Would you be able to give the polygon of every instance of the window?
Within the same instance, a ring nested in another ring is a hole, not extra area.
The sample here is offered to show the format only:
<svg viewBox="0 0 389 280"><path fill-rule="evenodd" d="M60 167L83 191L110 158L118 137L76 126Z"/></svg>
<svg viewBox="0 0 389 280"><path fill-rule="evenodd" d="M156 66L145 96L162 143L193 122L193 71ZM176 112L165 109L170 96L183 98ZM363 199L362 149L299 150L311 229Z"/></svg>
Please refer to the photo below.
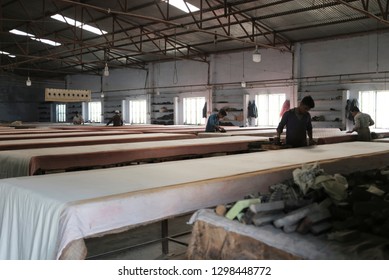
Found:
<svg viewBox="0 0 389 280"><path fill-rule="evenodd" d="M183 106L184 124L201 125L205 124L205 118L203 118L203 109L205 105L206 101L205 102L205 97L195 97L191 98L184 98L183 101Z"/></svg>
<svg viewBox="0 0 389 280"><path fill-rule="evenodd" d="M276 93L274 94L260 94L256 95L255 100L258 111L258 117L256 120L256 126L277 126L281 118L280 114L282 107L283 103L285 102L286 96L284 93Z"/></svg>
<svg viewBox="0 0 389 280"><path fill-rule="evenodd" d="M56 104L56 122L66 122L66 104Z"/></svg>
<svg viewBox="0 0 389 280"><path fill-rule="evenodd" d="M147 113L147 104L146 100L130 100L129 103L129 122L132 124L144 124L146 123Z"/></svg>
<svg viewBox="0 0 389 280"><path fill-rule="evenodd" d="M93 102L89 102L88 105L88 121L98 123L102 122L101 121L101 102L99 101L95 101Z"/></svg>
<svg viewBox="0 0 389 280"><path fill-rule="evenodd" d="M359 104L359 108L361 112L369 114L376 123L371 127L378 128L389 128L389 120L386 115L387 110L386 106L389 102L389 91L360 91L359 94L359 98L358 100Z"/></svg>

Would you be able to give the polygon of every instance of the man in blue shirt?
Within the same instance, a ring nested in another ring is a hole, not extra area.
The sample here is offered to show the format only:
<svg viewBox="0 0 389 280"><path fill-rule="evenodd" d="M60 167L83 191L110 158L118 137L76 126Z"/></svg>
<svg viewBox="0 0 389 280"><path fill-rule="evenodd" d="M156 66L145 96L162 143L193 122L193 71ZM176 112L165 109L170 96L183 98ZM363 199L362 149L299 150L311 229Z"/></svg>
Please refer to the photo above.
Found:
<svg viewBox="0 0 389 280"><path fill-rule="evenodd" d="M277 128L277 136L279 140L285 126L286 126L286 145L294 147L301 147L315 144L312 134L312 129L311 116L308 111L316 106L311 96L305 96L301 101L298 107L293 108L289 110L284 113L280 122ZM309 141L307 144L307 136L308 135Z"/></svg>
<svg viewBox="0 0 389 280"><path fill-rule="evenodd" d="M215 113L209 116L206 127L205 132L217 132L217 131L221 132L225 132L225 129L221 127L220 128L219 121L220 119L224 118L227 114L225 110L224 109L220 109L218 113Z"/></svg>

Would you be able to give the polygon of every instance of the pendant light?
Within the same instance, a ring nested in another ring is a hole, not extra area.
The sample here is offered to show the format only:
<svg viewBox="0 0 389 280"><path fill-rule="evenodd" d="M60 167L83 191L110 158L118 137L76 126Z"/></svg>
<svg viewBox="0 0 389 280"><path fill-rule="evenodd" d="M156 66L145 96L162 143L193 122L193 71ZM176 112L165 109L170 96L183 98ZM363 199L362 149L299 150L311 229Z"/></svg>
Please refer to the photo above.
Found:
<svg viewBox="0 0 389 280"><path fill-rule="evenodd" d="M28 86L28 87L32 85L31 79L30 78L28 74L28 77L26 81L26 86Z"/></svg>
<svg viewBox="0 0 389 280"><path fill-rule="evenodd" d="M252 55L253 62L259 63L260 61L261 63L261 55L259 51L258 50L258 46L256 46L255 50Z"/></svg>

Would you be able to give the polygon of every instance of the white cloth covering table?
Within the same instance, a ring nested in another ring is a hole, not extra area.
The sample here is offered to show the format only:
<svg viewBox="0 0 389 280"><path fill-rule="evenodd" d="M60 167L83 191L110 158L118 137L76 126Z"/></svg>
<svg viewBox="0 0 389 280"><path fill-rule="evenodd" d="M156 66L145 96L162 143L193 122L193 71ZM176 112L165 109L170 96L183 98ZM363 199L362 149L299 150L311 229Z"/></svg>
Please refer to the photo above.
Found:
<svg viewBox="0 0 389 280"><path fill-rule="evenodd" d="M383 143L352 142L292 149L178 161L78 172L52 174L41 176L0 179L0 259L59 259L65 248L70 251L72 242L88 237L127 227L145 224L199 209L235 201L248 194L265 191L271 185L291 177L291 171L305 163L318 162L328 172L342 172L356 170L364 170L389 164L389 151Z"/></svg>

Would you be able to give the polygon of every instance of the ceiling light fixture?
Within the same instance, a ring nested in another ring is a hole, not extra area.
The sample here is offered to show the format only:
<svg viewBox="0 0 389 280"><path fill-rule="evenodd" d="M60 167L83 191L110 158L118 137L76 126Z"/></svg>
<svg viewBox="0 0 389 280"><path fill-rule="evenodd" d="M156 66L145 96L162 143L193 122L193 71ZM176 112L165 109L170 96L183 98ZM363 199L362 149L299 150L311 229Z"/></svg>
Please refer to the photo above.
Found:
<svg viewBox="0 0 389 280"><path fill-rule="evenodd" d="M255 50L252 55L253 62L259 63L260 61L261 63L261 54L258 50L258 46L256 46Z"/></svg>
<svg viewBox="0 0 389 280"><path fill-rule="evenodd" d="M8 57L15 58L16 56L4 51L0 51L0 54L7 55Z"/></svg>
<svg viewBox="0 0 389 280"><path fill-rule="evenodd" d="M78 21L68 17L63 16L59 14L54 14L56 15L51 16L51 18L68 24L75 27L83 29L98 35L102 35L107 33L107 31L105 31L87 24Z"/></svg>
<svg viewBox="0 0 389 280"><path fill-rule="evenodd" d="M26 86L28 86L28 87L32 85L31 79L30 78L28 74L28 77L26 81Z"/></svg>
<svg viewBox="0 0 389 280"><path fill-rule="evenodd" d="M59 46L62 44L48 39L41 39L36 37L35 35L21 31L16 29L13 29L9 31L9 32L16 35L25 36L29 37L32 40L38 41L42 43L48 44L54 46Z"/></svg>
<svg viewBox="0 0 389 280"><path fill-rule="evenodd" d="M191 4L186 1L182 0L163 0L163 2L165 2L187 13L191 12L195 12L200 10L199 8Z"/></svg>
<svg viewBox="0 0 389 280"><path fill-rule="evenodd" d="M105 63L105 65L103 75L107 77L108 75L109 77L109 69L107 63Z"/></svg>

